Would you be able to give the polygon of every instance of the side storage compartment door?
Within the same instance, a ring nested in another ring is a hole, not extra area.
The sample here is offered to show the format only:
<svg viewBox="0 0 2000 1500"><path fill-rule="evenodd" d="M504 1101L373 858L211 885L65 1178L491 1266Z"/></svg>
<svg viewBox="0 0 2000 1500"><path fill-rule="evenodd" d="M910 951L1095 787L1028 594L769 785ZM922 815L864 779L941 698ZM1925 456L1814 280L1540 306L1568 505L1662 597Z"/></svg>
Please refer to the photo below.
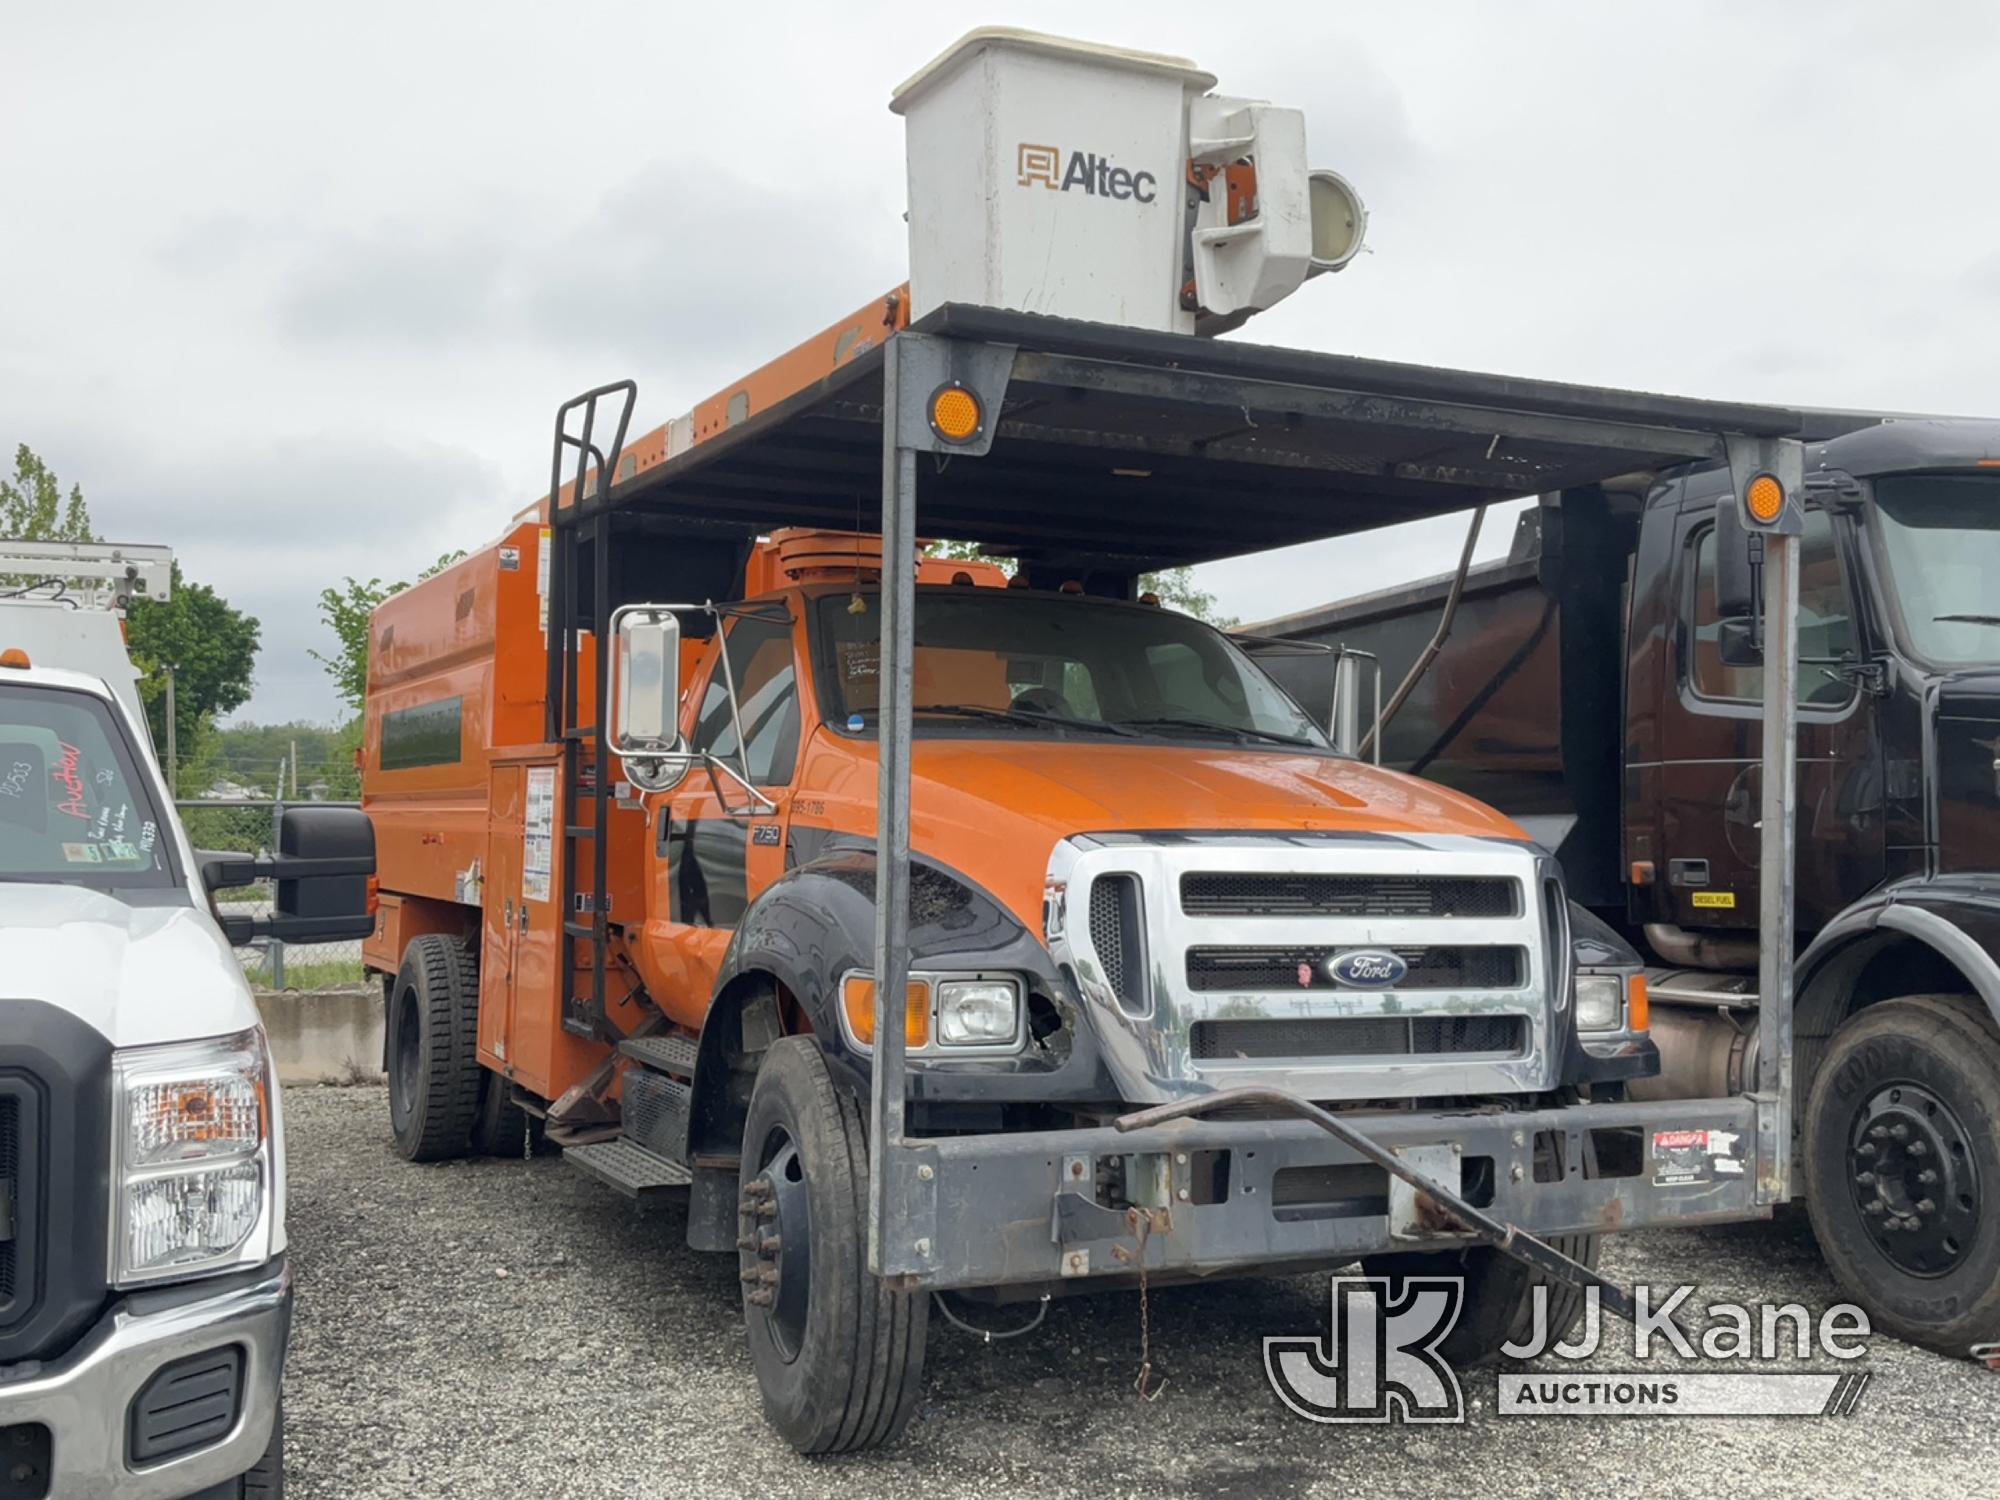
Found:
<svg viewBox="0 0 2000 1500"><path fill-rule="evenodd" d="M484 1060L532 1092L547 1096L561 1014L561 887L556 866L561 812L556 762L552 761L498 764L492 769L490 837L483 902L479 1049Z"/></svg>

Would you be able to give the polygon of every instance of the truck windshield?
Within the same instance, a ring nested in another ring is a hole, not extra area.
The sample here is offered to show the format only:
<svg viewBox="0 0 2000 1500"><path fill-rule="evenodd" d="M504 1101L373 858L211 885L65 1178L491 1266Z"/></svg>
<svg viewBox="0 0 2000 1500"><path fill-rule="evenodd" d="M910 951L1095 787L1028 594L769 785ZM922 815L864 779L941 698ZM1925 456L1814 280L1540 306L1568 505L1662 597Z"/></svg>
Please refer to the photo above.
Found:
<svg viewBox="0 0 2000 1500"><path fill-rule="evenodd" d="M1908 646L1916 656L1942 667L2000 662L2000 531L2000 476L1929 475L1879 479L1874 490L1885 557Z"/></svg>
<svg viewBox="0 0 2000 1500"><path fill-rule="evenodd" d="M170 887L175 882L167 851L167 831L148 783L109 705L92 695L68 690L0 684L0 881L74 884L105 890Z"/></svg>
<svg viewBox="0 0 2000 1500"><path fill-rule="evenodd" d="M999 589L958 587L919 589L914 624L914 708L918 736L979 734L1053 738L1098 737L1330 749L1324 735L1276 685L1219 632L1189 617L1158 608ZM819 601L817 637L824 710L836 728L857 718L871 730L878 705L880 599L867 595L867 612L854 613L845 594Z"/></svg>

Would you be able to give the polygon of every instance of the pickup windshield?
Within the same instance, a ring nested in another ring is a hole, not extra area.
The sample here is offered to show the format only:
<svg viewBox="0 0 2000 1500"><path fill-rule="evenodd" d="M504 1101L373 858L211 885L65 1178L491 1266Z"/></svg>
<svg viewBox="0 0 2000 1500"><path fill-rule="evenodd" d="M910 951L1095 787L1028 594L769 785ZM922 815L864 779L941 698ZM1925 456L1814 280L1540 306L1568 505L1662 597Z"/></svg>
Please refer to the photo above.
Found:
<svg viewBox="0 0 2000 1500"><path fill-rule="evenodd" d="M116 718L104 700L72 690L0 684L0 881L73 884L101 890L174 886L161 811Z"/></svg>
<svg viewBox="0 0 2000 1500"><path fill-rule="evenodd" d="M920 588L914 622L914 720L918 736L966 735L1223 744L1260 748L1330 749L1325 736L1285 693L1218 631L1187 616L1153 607L991 588ZM857 719L871 731L878 706L880 600L865 594L866 613L851 612L849 595L819 601L817 637L824 712L836 728Z"/></svg>
<svg viewBox="0 0 2000 1500"><path fill-rule="evenodd" d="M2000 528L2000 476L1927 475L1879 479L1874 487L1882 544L1907 644L1917 657L1943 667L2000 662Z"/></svg>

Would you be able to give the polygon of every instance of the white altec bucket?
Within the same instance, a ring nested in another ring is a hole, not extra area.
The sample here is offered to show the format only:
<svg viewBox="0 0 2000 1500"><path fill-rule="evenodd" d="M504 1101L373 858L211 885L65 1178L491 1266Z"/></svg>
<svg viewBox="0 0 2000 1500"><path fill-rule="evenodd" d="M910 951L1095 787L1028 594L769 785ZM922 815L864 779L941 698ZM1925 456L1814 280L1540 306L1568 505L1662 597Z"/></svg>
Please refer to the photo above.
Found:
<svg viewBox="0 0 2000 1500"><path fill-rule="evenodd" d="M1164 331L1192 332L1195 316L1180 306L1187 224L1188 103L1211 89L1216 79L1184 59L1068 41L1009 28L974 30L899 88L890 107L906 117L912 317L952 301Z"/></svg>

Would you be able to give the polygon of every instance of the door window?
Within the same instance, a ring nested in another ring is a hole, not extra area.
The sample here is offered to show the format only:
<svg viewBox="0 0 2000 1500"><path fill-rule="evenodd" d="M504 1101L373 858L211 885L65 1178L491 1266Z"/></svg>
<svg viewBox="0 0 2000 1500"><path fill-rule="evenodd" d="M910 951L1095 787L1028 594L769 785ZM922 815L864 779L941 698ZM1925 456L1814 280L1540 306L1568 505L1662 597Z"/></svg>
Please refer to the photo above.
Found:
<svg viewBox="0 0 2000 1500"><path fill-rule="evenodd" d="M788 784L794 772L800 731L800 715L791 625L788 621L750 617L736 620L727 635L728 660L736 682L750 781L758 785ZM736 726L730 711L726 678L718 661L705 691L694 737L694 749L706 751L735 766L738 760Z"/></svg>
<svg viewBox="0 0 2000 1500"><path fill-rule="evenodd" d="M1831 670L1833 663L1857 653L1857 640L1830 515L1813 508L1805 513L1801 552L1798 701L1802 707L1836 708L1849 702L1856 691L1852 681ZM1733 702L1762 702L1762 666L1732 666L1721 660L1715 593L1715 531L1711 526L1696 534L1688 673L1693 690L1702 698Z"/></svg>

